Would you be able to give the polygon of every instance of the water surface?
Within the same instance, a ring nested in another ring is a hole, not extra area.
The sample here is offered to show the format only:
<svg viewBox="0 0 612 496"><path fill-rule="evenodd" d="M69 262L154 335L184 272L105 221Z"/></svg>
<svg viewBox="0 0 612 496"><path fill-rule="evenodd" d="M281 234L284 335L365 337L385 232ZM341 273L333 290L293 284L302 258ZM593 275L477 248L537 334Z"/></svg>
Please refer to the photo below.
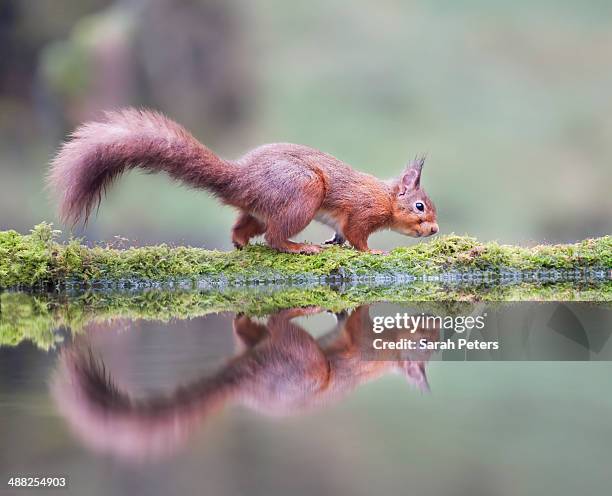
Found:
<svg viewBox="0 0 612 496"><path fill-rule="evenodd" d="M82 323L76 331L63 326L53 330L54 342L43 345L26 340L0 348L0 474L5 478L11 475L66 475L70 482L66 494L263 494L492 494L496 495L602 493L609 491L612 398L609 332L611 328L610 304L514 304L382 302L333 313L317 307L276 309L272 314L258 316L228 311L191 317L165 312L139 319L129 312L89 314L70 320L62 313L63 322ZM458 339L457 331L433 325L410 330L392 326L381 333L373 332L374 318L398 315L480 315L491 312L486 330L471 334L471 339L498 340L507 352L455 353L425 350L372 352L372 339L423 339L430 342ZM28 300L2 299L4 330L20 325L47 325ZM40 493L21 489L14 494ZM73 312L84 306L67 306ZM30 313L15 315L26 307Z"/></svg>

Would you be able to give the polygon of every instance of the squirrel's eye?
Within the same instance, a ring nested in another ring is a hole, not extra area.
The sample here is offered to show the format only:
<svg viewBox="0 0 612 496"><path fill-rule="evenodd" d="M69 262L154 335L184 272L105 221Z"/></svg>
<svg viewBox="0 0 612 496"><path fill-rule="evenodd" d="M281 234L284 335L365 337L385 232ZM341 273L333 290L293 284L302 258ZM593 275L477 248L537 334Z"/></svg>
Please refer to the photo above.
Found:
<svg viewBox="0 0 612 496"><path fill-rule="evenodd" d="M424 204L421 202L416 202L415 205L415 207L418 211L423 212L425 208Z"/></svg>

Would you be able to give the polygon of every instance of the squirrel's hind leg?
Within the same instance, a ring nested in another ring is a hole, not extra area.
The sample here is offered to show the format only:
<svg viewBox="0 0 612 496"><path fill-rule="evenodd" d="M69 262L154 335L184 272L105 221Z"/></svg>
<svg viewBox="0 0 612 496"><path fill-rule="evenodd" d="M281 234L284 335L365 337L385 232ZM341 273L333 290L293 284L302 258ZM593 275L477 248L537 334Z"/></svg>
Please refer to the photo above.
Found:
<svg viewBox="0 0 612 496"><path fill-rule="evenodd" d="M265 224L252 215L246 212L241 212L232 229L232 242L236 248L240 249L247 245L252 237L254 237L264 233L266 229Z"/></svg>
<svg viewBox="0 0 612 496"><path fill-rule="evenodd" d="M322 250L321 246L310 244L298 243L288 240L302 231L314 218L321 205L323 198L323 184L313 185L312 190L304 194L285 210L280 212L275 212L266 219L267 226L265 238L270 247L282 252L291 253L311 254L318 253ZM320 185L320 191L311 191L317 189Z"/></svg>
<svg viewBox="0 0 612 496"><path fill-rule="evenodd" d="M268 328L264 325L252 320L248 317L242 314L238 314L234 319L233 324L233 329L236 340L237 352L243 352L254 347L269 335Z"/></svg>

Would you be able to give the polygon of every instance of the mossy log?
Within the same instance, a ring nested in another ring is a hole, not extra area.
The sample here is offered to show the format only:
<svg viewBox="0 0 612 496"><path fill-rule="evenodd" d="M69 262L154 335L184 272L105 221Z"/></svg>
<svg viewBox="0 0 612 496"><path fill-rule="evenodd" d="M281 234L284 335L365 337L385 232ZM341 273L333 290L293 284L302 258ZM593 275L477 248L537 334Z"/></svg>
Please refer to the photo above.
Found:
<svg viewBox="0 0 612 496"><path fill-rule="evenodd" d="M612 266L612 236L589 239L574 244L540 245L529 248L499 244L495 242L482 243L471 237L452 235L438 237L407 247L396 248L386 255L377 255L358 252L348 247L331 247L316 255L279 254L262 245L254 245L240 251L222 252L189 247L163 245L122 249L105 246L86 247L79 239L60 244L57 240L60 232L52 229L51 224L44 223L36 226L27 236L11 231L0 231L0 288L46 288L72 284L90 285L97 282L138 281L160 282L167 281L188 280L229 285L299 282L325 282L331 279L356 282L364 282L377 277L397 278L403 276L423 276L457 271L461 272L476 271L498 275L506 271L526 272L548 270L567 271L592 268L609 273Z"/></svg>

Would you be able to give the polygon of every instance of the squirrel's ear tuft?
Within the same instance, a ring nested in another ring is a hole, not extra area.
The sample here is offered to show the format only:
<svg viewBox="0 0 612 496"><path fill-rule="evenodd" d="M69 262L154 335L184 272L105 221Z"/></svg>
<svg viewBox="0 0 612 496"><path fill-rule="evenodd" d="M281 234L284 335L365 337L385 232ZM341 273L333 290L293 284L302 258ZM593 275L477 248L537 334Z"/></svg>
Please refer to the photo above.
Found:
<svg viewBox="0 0 612 496"><path fill-rule="evenodd" d="M420 157L416 157L407 167L400 178L400 190L399 194L401 195L405 194L407 190L413 190L419 188L420 184L421 171L425 161L425 155Z"/></svg>
<svg viewBox="0 0 612 496"><path fill-rule="evenodd" d="M420 157L418 156L409 164L409 168L414 168L419 170L419 172L421 171L425 162L427 156L425 155L421 155Z"/></svg>

